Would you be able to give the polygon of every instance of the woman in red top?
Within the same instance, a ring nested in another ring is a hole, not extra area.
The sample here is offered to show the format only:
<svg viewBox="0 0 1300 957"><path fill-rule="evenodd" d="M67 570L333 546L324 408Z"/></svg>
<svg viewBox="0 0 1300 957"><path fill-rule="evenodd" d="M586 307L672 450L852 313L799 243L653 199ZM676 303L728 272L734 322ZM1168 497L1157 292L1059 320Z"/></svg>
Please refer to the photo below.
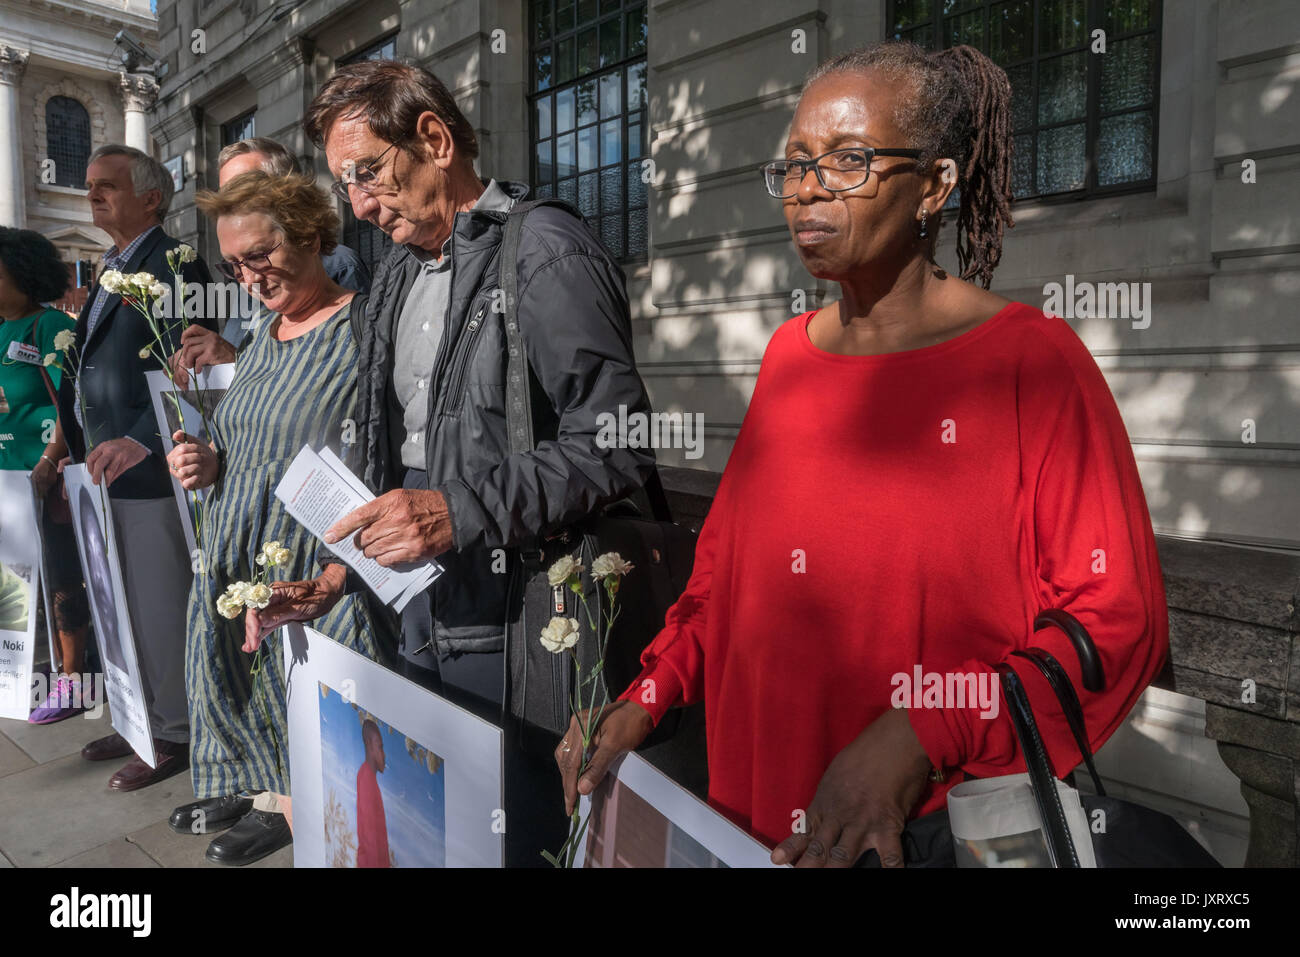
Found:
<svg viewBox="0 0 1300 957"><path fill-rule="evenodd" d="M780 199L801 259L814 276L841 284L841 300L781 325L767 348L750 405L701 536L690 583L643 657L644 671L602 721L590 768L580 779L576 724L557 750L569 804L595 786L614 757L638 744L673 704L705 700L711 804L774 848L773 860L807 866L849 866L874 847L885 866L902 864L901 832L907 819L945 807L946 790L966 776L997 776L1025 769L996 682L996 665L1011 662L1026 685L1056 769L1063 775L1081 760L1051 691L1033 666L1009 653L1033 645L1049 650L1065 668L1080 695L1094 749L1112 734L1160 668L1167 651L1167 613L1150 520L1125 429L1107 385L1088 351L1064 321L986 291L1009 217L1010 87L1004 72L970 46L928 55L911 44L889 43L842 56L819 67L806 84L787 139L786 158L763 168L770 194ZM1090 631L1108 683L1100 693L1084 691L1077 656L1060 631L1033 632L1033 618L1047 607L1068 610ZM950 277L932 261L940 211L954 186L961 189L958 250L962 279ZM964 679L973 699L922 693L928 675Z"/></svg>

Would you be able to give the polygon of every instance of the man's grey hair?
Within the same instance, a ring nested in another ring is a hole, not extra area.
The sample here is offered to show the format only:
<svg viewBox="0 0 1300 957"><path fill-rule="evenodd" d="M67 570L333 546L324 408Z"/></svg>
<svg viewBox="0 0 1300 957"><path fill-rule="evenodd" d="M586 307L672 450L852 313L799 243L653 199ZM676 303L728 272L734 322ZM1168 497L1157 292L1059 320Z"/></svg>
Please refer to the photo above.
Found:
<svg viewBox="0 0 1300 957"><path fill-rule="evenodd" d="M174 183L171 175L161 163L138 149L120 144L110 144L94 149L88 160L88 165L105 156L127 156L131 162L131 179L136 196L153 189L160 191L161 197L156 212L159 222L163 221L170 207L174 192Z"/></svg>
<svg viewBox="0 0 1300 957"><path fill-rule="evenodd" d="M264 158L262 165L263 170L271 175L282 176L299 172L299 165L293 155L280 143L267 137L252 137L230 144L222 149L218 157L218 170L235 157L252 153L261 154Z"/></svg>

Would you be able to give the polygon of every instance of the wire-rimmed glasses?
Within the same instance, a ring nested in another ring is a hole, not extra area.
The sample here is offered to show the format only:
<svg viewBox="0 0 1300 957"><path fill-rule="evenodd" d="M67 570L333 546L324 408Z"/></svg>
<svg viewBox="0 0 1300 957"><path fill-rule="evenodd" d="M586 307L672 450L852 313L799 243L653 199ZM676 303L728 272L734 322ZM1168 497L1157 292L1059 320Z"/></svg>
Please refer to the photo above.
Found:
<svg viewBox="0 0 1300 957"><path fill-rule="evenodd" d="M346 203L350 201L349 187L354 186L363 192L370 194L378 184L378 178L377 171L386 155L399 144L393 143L374 160L365 164L357 165L346 171L344 177L331 185L331 191Z"/></svg>
<svg viewBox="0 0 1300 957"><path fill-rule="evenodd" d="M253 272L263 273L271 267L271 254L283 244L283 239L265 252L249 255L244 260L237 259L223 260L216 263L218 270L229 279L236 281L241 281L241 269L246 268Z"/></svg>
<svg viewBox="0 0 1300 957"><path fill-rule="evenodd" d="M815 170L818 181L823 188L831 192L841 192L858 188L866 182L871 170L872 159L877 156L898 156L920 158L920 150L913 149L864 147L833 150L812 159L785 159L768 162L759 167L771 197L783 199L795 196L809 169Z"/></svg>

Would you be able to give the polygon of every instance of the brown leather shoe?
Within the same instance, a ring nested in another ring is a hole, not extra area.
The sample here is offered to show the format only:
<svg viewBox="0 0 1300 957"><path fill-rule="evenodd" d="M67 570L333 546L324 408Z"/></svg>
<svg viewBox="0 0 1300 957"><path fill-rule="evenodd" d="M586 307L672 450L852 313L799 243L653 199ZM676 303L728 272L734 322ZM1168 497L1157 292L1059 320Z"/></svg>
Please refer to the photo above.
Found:
<svg viewBox="0 0 1300 957"><path fill-rule="evenodd" d="M178 744L155 740L154 744L157 767L152 769L136 754L109 781L109 788L122 792L132 791L146 787L176 774L188 768L189 764L189 752L188 745Z"/></svg>
<svg viewBox="0 0 1300 957"><path fill-rule="evenodd" d="M128 756L133 753L133 749L127 741L116 731L109 735L91 742L84 746L80 753L85 760L96 761L109 760Z"/></svg>

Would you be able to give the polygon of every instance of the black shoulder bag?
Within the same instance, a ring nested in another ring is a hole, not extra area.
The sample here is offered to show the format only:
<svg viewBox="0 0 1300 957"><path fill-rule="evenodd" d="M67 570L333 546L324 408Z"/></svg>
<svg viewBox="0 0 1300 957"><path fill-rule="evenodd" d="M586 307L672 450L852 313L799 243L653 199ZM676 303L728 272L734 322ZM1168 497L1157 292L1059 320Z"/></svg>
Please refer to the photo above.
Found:
<svg viewBox="0 0 1300 957"><path fill-rule="evenodd" d="M1086 731L1083 710L1067 672L1049 652L1033 647L1011 653L1033 663L1052 687L1097 793L1078 795L1088 820L1097 867L1184 868L1221 866L1172 816L1132 802L1107 796L1097 772ZM1026 766L1052 867L1077 869L1081 863L1069 830L1053 772L1027 693L1016 672L1004 663L998 667L1002 692ZM946 808L909 822L903 833L904 863L907 867L955 867L952 836ZM1041 611L1034 621L1035 632L1051 626L1061 629L1069 638L1079 659L1085 690L1100 691L1105 685L1100 659L1090 634L1078 620L1060 608ZM880 866L875 850L864 855L857 866Z"/></svg>
<svg viewBox="0 0 1300 957"><path fill-rule="evenodd" d="M612 550L634 566L620 584L618 617L611 634L602 675L611 699L616 698L641 671L640 654L663 627L666 612L685 589L693 564L696 534L672 522L666 497L656 469L643 488L652 518L626 499L546 539L536 539L521 549L521 573L515 578L522 592L518 621L509 623L507 643L508 708L528 736L557 739L569 726L575 679L571 656L547 652L539 636L552 617L577 618L581 624L577 654L585 674L596 662L597 639L582 611L580 599L566 588L551 588L546 577L550 565L565 554L576 554L588 572L595 556ZM535 448L531 374L518 324L518 243L525 215L539 205L554 205L583 220L578 210L559 200L517 202L508 215L500 255L500 282L505 294L505 324L508 353L506 393L507 417L511 454L525 453ZM676 731L683 709L670 710L643 748L666 741ZM605 598L584 573L585 597L593 612ZM680 759L696 774L703 775L702 733L695 768L693 759Z"/></svg>

